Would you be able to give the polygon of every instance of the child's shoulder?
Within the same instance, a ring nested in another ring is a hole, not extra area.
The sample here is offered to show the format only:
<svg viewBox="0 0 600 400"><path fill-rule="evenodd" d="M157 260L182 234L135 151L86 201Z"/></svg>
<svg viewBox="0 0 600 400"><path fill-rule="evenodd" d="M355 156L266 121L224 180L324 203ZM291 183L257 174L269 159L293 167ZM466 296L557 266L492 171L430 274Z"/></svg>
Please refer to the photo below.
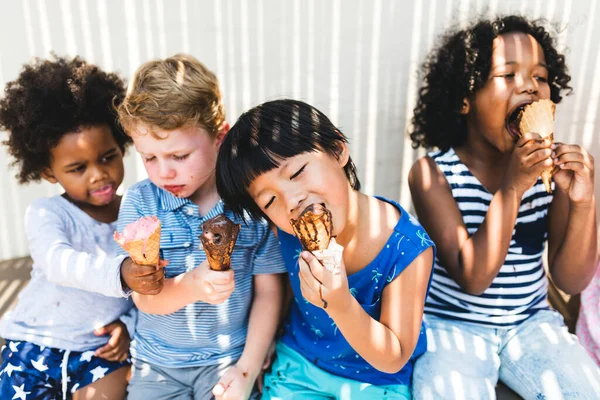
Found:
<svg viewBox="0 0 600 400"><path fill-rule="evenodd" d="M34 215L38 217L44 217L53 214L61 218L72 215L74 214L70 208L71 207L76 207L61 195L56 195L56 196L36 198L27 208L27 215Z"/></svg>
<svg viewBox="0 0 600 400"><path fill-rule="evenodd" d="M393 251L402 255L408 251L414 251L418 253L433 245L433 244L425 230L418 220L410 213L400 205L397 201L381 197L376 197L380 200L388 203L398 209L400 213L400 217L395 225L391 235L386 246L393 246Z"/></svg>
<svg viewBox="0 0 600 400"><path fill-rule="evenodd" d="M276 237L268 221L263 218L257 219L253 219L246 213L242 216L235 215L234 213L227 209L224 209L224 214L234 222L241 225L240 232L239 236L244 237L250 236L256 238L260 240L266 236L270 234Z"/></svg>
<svg viewBox="0 0 600 400"><path fill-rule="evenodd" d="M27 207L25 219L25 224L28 230L32 232L38 230L46 230L55 228L71 230L78 224L87 223L86 219L90 217L71 203L61 195L49 197L42 197L35 200Z"/></svg>
<svg viewBox="0 0 600 400"><path fill-rule="evenodd" d="M148 193L154 195L158 194L158 187L148 178L140 181L132 185L128 190L128 192L135 193L144 194Z"/></svg>
<svg viewBox="0 0 600 400"><path fill-rule="evenodd" d="M44 209L48 210L59 209L64 209L65 205L64 201L66 200L60 194L55 196L47 197L41 197L34 200L29 206L29 208L36 209Z"/></svg>
<svg viewBox="0 0 600 400"><path fill-rule="evenodd" d="M449 179L458 175L468 175L468 171L452 148L446 151L437 150L431 152L415 161L408 174L408 183L415 206L419 212L419 203L424 201L436 203L438 201L447 200L447 194L451 196L449 184ZM441 194L443 199L438 198Z"/></svg>
<svg viewBox="0 0 600 400"><path fill-rule="evenodd" d="M123 200L129 202L141 202L142 204L149 205L158 202L160 193L160 189L149 179L145 179L130 186L124 195Z"/></svg>

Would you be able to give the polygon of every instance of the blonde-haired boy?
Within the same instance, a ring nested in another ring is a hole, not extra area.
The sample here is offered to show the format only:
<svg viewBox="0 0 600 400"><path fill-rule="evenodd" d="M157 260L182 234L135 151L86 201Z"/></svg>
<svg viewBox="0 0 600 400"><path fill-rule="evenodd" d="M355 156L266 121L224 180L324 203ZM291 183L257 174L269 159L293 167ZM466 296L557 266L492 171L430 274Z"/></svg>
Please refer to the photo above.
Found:
<svg viewBox="0 0 600 400"><path fill-rule="evenodd" d="M224 208L216 189L215 180L216 157L222 141L229 129L216 76L192 56L180 54L166 59L145 63L136 72L124 100L118 107L119 119L141 156L149 178L131 187L121 205L118 224L119 229L143 216L155 215L162 221L161 244L161 259L167 260L156 267L136 265L129 258L124 261L121 271L123 282L134 291L133 298L140 312L131 349L134 365L128 390L130 399L206 399L214 395L219 399L247 398L256 394L253 388L273 339L279 318L282 290L280 273L286 272L277 243L266 222L243 224L231 258L232 270L220 272L210 270L199 241L200 225L206 220L224 212L232 221L237 219L232 212Z"/></svg>

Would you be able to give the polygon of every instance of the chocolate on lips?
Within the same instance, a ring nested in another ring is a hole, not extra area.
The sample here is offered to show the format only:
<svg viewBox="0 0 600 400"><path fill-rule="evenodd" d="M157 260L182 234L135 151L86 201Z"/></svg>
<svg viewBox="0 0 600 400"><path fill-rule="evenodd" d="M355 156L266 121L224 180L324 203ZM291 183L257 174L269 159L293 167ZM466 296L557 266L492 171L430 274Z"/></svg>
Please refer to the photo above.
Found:
<svg viewBox="0 0 600 400"><path fill-rule="evenodd" d="M226 215L221 214L206 221L201 225L202 233L200 237L202 244L207 256L211 269L220 271L224 271L231 268L231 254L237 238L241 225L233 223Z"/></svg>
<svg viewBox="0 0 600 400"><path fill-rule="evenodd" d="M314 203L305 208L297 219L291 219L290 223L304 250L313 251L324 250L328 248L332 235L333 229L333 225L331 212L323 205L318 203Z"/></svg>

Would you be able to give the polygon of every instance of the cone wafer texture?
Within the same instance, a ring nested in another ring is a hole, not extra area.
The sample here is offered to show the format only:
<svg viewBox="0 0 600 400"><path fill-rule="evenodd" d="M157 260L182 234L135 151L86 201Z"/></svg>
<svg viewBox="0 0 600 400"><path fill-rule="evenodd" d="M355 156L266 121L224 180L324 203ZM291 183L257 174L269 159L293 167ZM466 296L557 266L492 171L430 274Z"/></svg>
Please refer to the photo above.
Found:
<svg viewBox="0 0 600 400"><path fill-rule="evenodd" d="M297 219L291 219L290 223L304 250L312 252L326 269L335 274L339 273L343 247L337 244L332 236L333 229L332 214L323 204L313 203L304 210Z"/></svg>
<svg viewBox="0 0 600 400"><path fill-rule="evenodd" d="M291 219L290 223L304 250L313 252L319 250L324 250L328 248L332 236L333 228L332 216L330 211L321 204L314 203L308 206L300 215L297 219Z"/></svg>
<svg viewBox="0 0 600 400"><path fill-rule="evenodd" d="M159 261L160 247L161 224L159 219L155 216L150 217L143 217L136 221L126 226L122 233L114 232L114 239L129 255L136 264L143 265L158 265Z"/></svg>
<svg viewBox="0 0 600 400"><path fill-rule="evenodd" d="M223 271L227 270L231 268L231 255L237 239L241 225L233 223L226 215L221 214L203 223L201 227L203 233L199 236L204 250L206 254L209 265L212 270Z"/></svg>
<svg viewBox="0 0 600 400"><path fill-rule="evenodd" d="M519 130L522 135L526 133L537 133L543 138L547 138L554 142L554 132L555 126L554 121L555 109L555 105L551 100L545 99L537 101L526 106L520 115L519 126ZM555 168L549 167L542 171L541 176L547 192L551 194L551 179Z"/></svg>

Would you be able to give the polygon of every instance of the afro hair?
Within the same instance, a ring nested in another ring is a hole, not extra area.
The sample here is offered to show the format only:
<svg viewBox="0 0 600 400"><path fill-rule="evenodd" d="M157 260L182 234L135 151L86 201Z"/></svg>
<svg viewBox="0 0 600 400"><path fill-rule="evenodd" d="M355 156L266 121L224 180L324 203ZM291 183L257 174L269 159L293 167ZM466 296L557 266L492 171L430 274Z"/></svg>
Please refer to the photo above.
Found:
<svg viewBox="0 0 600 400"><path fill-rule="evenodd" d="M17 175L20 183L40 180L42 170L50 165L50 152L66 134L76 132L83 127L102 125L108 125L122 152L131 140L123 131L118 122L115 108L123 99L125 92L123 80L113 73L107 73L77 57L69 59L54 56L52 60L44 60L36 59L33 63L25 65L19 77L6 85L4 98L0 101L0 128L9 132L9 138L4 143L15 160L12 164L20 169Z"/></svg>
<svg viewBox="0 0 600 400"><path fill-rule="evenodd" d="M500 35L511 32L520 32L531 35L542 47L548 67L548 82L550 86L551 100L557 104L562 99L561 92L565 89L569 95L572 89L568 84L570 79L565 62L565 57L557 52L553 39L543 26L543 21L531 21L519 16L506 16L490 20L481 20L466 28L451 31L442 37L438 47L431 52L422 67L424 82L418 93L418 98L412 121L412 128L409 133L414 147L437 148L444 151L464 143L467 134L466 125L466 116L460 113L464 99L472 95L484 86L488 78L490 71L494 39Z"/></svg>

